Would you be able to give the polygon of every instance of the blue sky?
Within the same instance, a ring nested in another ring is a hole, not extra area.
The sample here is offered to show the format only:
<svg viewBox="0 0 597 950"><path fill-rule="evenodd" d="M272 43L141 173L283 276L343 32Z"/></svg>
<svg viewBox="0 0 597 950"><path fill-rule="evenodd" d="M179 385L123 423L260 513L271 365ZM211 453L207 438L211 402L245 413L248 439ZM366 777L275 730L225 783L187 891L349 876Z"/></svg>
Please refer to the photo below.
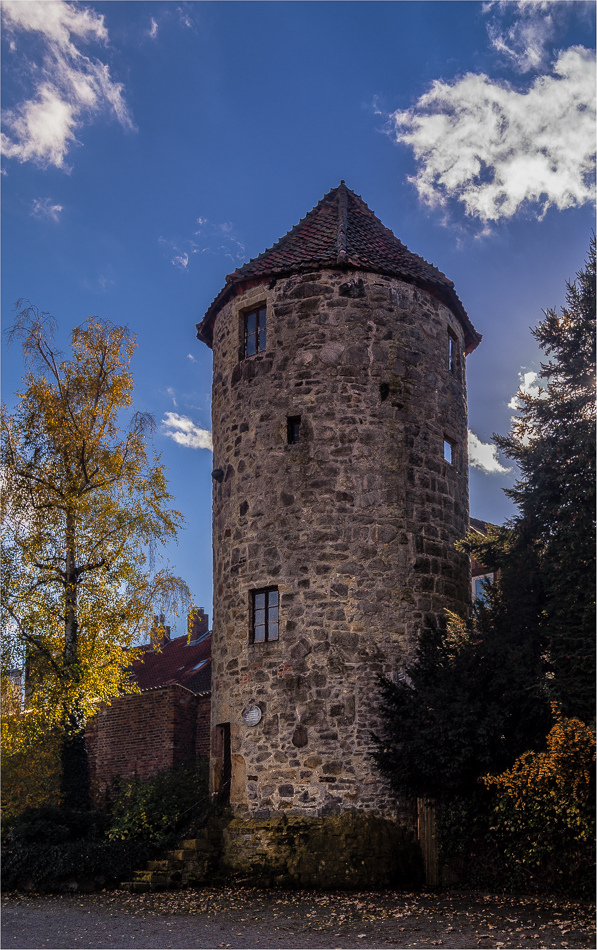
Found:
<svg viewBox="0 0 597 950"><path fill-rule="evenodd" d="M492 432L507 433L519 384L532 385L541 357L529 329L541 319L542 309L563 304L566 283L583 265L594 220L595 66L595 4L582 2L244 2L117 2L87 4L49 0L3 0L2 306L4 327L9 326L15 300L23 297L57 317L65 345L70 329L92 313L130 327L139 337L134 363L137 408L151 411L159 424L155 439L186 526L167 558L191 588L196 603L211 611L210 351L195 339L195 326L231 271L275 242L343 179L409 248L440 268L451 279L483 341L467 362L471 460L470 497L473 516L500 523L514 512L502 489L513 484L515 474L490 445ZM10 405L22 372L18 349L3 353L3 397Z"/></svg>

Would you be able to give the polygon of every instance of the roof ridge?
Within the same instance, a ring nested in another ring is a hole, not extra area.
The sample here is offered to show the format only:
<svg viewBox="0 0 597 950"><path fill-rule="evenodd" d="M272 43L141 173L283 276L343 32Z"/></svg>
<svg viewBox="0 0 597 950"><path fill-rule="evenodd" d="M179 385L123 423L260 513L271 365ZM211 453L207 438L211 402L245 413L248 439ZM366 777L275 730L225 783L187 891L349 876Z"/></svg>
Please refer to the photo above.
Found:
<svg viewBox="0 0 597 950"><path fill-rule="evenodd" d="M339 188L337 189L338 195L338 225L336 245L337 253L337 260L338 264L342 264L346 261L347 255L347 229L348 223L347 219L348 211L348 202L347 189L344 180L341 180Z"/></svg>
<svg viewBox="0 0 597 950"><path fill-rule="evenodd" d="M245 268L258 262L267 255L269 256L273 251L279 250L282 245L317 212L325 205L334 193L339 191L340 186L331 189L294 225L283 235L270 246L266 248L261 252L238 267L232 272L225 277L226 286L237 279L240 272ZM341 183L348 191L343 180Z"/></svg>

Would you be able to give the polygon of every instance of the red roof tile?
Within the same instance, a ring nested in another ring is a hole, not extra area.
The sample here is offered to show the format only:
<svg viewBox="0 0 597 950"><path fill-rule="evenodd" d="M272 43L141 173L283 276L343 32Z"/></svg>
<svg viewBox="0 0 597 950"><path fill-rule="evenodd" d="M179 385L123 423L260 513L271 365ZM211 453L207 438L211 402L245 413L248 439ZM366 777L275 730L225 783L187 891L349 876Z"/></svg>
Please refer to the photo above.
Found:
<svg viewBox="0 0 597 950"><path fill-rule="evenodd" d="M145 690L173 684L182 685L195 693L208 692L211 688L211 632L208 632L196 643L189 645L187 635L167 641L159 652L147 648L143 657L133 662L132 671L140 689Z"/></svg>
<svg viewBox="0 0 597 950"><path fill-rule="evenodd" d="M396 277L424 288L442 300L455 314L463 326L467 353L475 348L481 340L455 292L453 283L435 267L413 253L386 228L360 197L350 190L342 180L339 187L332 190L291 230L270 248L226 277L226 285L211 304L202 322L197 325L199 339L211 346L214 321L220 308L233 296L245 287L266 279L318 268L359 269Z"/></svg>

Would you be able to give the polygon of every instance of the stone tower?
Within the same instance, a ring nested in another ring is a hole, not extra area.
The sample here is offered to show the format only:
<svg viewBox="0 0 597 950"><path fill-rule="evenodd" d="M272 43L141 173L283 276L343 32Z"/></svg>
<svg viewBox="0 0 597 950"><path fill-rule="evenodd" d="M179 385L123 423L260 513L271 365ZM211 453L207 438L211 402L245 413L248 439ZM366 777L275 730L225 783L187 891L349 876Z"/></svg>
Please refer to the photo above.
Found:
<svg viewBox="0 0 597 950"><path fill-rule="evenodd" d="M232 273L198 326L198 337L213 349L213 519L214 577L212 732L212 789L228 792L234 813L258 819L282 814L314 817L351 810L386 816L393 812L387 790L370 757L370 732L379 724L377 675L396 677L412 657L418 635L427 618L448 609L464 613L469 602L468 560L453 547L468 529L467 429L464 357L481 341L447 277L410 252L343 182L270 249Z"/></svg>

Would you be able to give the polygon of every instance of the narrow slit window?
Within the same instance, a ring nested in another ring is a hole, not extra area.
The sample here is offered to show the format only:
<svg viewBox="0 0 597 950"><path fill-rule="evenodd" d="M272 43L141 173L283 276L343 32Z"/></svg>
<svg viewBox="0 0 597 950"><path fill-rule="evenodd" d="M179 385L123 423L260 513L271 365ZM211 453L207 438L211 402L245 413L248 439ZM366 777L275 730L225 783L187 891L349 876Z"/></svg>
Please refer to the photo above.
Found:
<svg viewBox="0 0 597 950"><path fill-rule="evenodd" d="M449 372L455 375L457 370L457 340L453 333L449 329L448 334L448 368Z"/></svg>
<svg viewBox="0 0 597 950"><path fill-rule="evenodd" d="M266 349L266 307L260 307L244 315L244 354L246 358Z"/></svg>
<svg viewBox="0 0 597 950"><path fill-rule="evenodd" d="M298 443L300 439L300 432L301 416L289 416L287 419L287 444L293 444Z"/></svg>
<svg viewBox="0 0 597 950"><path fill-rule="evenodd" d="M444 460L450 464L453 464L454 452L454 443L444 437Z"/></svg>
<svg viewBox="0 0 597 950"><path fill-rule="evenodd" d="M278 640L279 636L279 596L277 588L260 589L252 592L252 612L251 635L252 642L259 643Z"/></svg>

